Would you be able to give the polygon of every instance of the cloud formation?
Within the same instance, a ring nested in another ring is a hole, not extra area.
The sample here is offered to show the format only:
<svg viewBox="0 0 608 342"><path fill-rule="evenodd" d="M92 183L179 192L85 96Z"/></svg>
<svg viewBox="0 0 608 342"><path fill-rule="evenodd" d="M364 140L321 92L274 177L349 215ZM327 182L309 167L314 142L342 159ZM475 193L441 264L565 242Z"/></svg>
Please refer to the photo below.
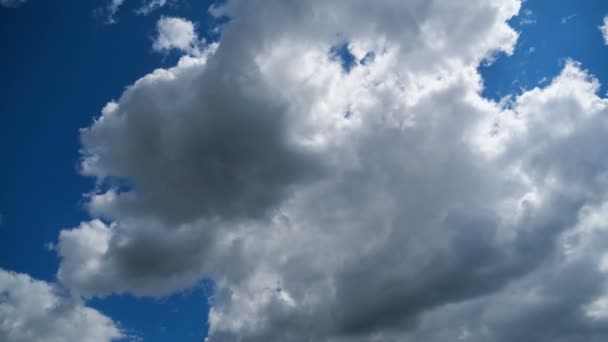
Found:
<svg viewBox="0 0 608 342"><path fill-rule="evenodd" d="M606 267L597 261L604 259L608 154L603 147L608 131L608 101L597 95L600 83L572 60L550 84L498 102L482 98L483 80L476 69L483 62L512 51L518 36L507 21L520 11L520 1L328 1L290 2L269 0L261 4L236 0L212 9L212 15L231 17L218 44L201 49L198 55L183 57L175 67L155 70L130 86L117 101L109 103L91 126L82 130L82 173L97 180L97 187L87 194L89 211L96 219L62 231L56 248L62 260L57 279L85 297L117 293L160 296L188 288L207 275L215 279L216 287L210 319L210 341L448 341L599 341L608 337ZM179 22L178 39L166 38L164 47L185 50L197 39L192 23ZM340 45L355 62L345 70L335 49Z"/></svg>
<svg viewBox="0 0 608 342"><path fill-rule="evenodd" d="M65 297L55 286L42 281L35 280L24 274L18 274L0 269L0 340L7 342L27 342L31 341L50 342L62 341L71 342L109 342L124 337L116 323L99 312L83 305L78 299Z"/></svg>

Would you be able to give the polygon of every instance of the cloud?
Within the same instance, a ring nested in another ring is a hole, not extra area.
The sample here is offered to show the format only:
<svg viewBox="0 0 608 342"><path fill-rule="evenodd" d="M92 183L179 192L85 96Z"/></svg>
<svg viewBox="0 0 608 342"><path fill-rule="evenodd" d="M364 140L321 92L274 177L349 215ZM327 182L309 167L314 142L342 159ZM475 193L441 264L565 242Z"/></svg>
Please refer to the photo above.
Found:
<svg viewBox="0 0 608 342"><path fill-rule="evenodd" d="M116 323L96 310L85 306L78 299L66 297L56 288L52 285L42 281L32 279L27 275L10 272L0 269L0 340L7 342L15 342L38 341L43 342L64 341L68 342L85 341L95 342L112 341L124 337Z"/></svg>
<svg viewBox="0 0 608 342"><path fill-rule="evenodd" d="M603 25L599 27L602 34L606 45L608 45L608 16L605 16L603 21Z"/></svg>
<svg viewBox="0 0 608 342"><path fill-rule="evenodd" d="M522 14L519 23L520 21L520 25L531 25L536 23L536 17L531 9L525 9Z"/></svg>
<svg viewBox="0 0 608 342"><path fill-rule="evenodd" d="M268 2L261 9L251 1L230 1L212 11L231 17L217 45L201 48L200 54L182 57L176 67L155 70L130 86L117 101L109 103L91 126L82 130L82 172L98 182L87 196L87 208L95 219L62 231L56 248L62 260L57 279L81 295L96 296L112 293L159 296L186 289L207 275L216 282L208 341L439 341L461 339L471 341L572 341L604 338L607 326L601 316L606 305L605 274L595 262L604 248L600 224L606 205L608 156L602 146L608 130L608 101L598 96L599 82L571 60L551 83L497 103L480 96L484 85L477 66L500 53L511 53L518 37L507 21L519 12L520 1L358 1ZM347 46L353 61L347 73L335 55L335 46ZM179 39L183 51L197 40L193 23L184 26L191 38ZM534 326L557 319L564 324ZM574 287L566 279L581 279ZM168 37L167 48L176 47Z"/></svg>
<svg viewBox="0 0 608 342"><path fill-rule="evenodd" d="M152 0L145 2L137 11L138 14L147 15L156 10L161 8L170 3L170 1L166 0Z"/></svg>
<svg viewBox="0 0 608 342"><path fill-rule="evenodd" d="M560 24L566 24L579 15L577 14L579 13L575 13L568 15L561 18L560 22L562 23Z"/></svg>
<svg viewBox="0 0 608 342"><path fill-rule="evenodd" d="M5 7L11 8L15 8L20 6L26 3L27 0L0 0L0 6Z"/></svg>
<svg viewBox="0 0 608 342"><path fill-rule="evenodd" d="M172 17L161 17L157 23L157 35L153 44L153 49L158 52L168 51L173 49L182 51L194 55L200 54L199 47L202 43L199 39L197 34L195 25L192 22L182 18Z"/></svg>
<svg viewBox="0 0 608 342"><path fill-rule="evenodd" d="M104 16L106 16L106 20L108 24L112 24L116 23L115 15L117 14L121 6L124 4L125 0L111 0L105 9L99 9L100 12L105 12Z"/></svg>
<svg viewBox="0 0 608 342"><path fill-rule="evenodd" d="M116 15L125 2L125 0L109 0L107 6L104 8L96 10L102 13L106 18L108 24L113 24L117 22L115 18ZM148 15L156 10L161 8L171 3L171 0L146 0L142 2L141 6L134 13L141 15ZM26 1L24 0L0 0L1 1Z"/></svg>

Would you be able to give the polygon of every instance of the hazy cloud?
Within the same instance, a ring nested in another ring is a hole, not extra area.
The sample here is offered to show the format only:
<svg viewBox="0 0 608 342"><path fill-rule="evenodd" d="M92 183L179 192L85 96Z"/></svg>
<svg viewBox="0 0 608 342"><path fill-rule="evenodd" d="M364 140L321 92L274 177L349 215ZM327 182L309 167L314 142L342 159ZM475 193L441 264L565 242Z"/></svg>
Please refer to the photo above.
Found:
<svg viewBox="0 0 608 342"><path fill-rule="evenodd" d="M0 0L0 6L5 7L11 8L15 8L20 6L26 3L27 0Z"/></svg>

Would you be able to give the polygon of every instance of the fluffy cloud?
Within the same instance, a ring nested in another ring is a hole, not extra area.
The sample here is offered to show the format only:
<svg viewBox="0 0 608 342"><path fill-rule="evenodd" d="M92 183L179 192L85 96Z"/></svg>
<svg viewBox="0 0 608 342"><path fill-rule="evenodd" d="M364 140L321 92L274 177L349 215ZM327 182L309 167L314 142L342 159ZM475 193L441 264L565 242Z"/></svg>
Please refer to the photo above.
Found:
<svg viewBox="0 0 608 342"><path fill-rule="evenodd" d="M46 282L35 280L26 275L9 272L0 269L0 340L7 342L25 342L29 341L52 342L64 341L69 342L97 342L112 341L124 337L116 323L96 310L84 306L78 299L65 297L58 290Z"/></svg>
<svg viewBox="0 0 608 342"><path fill-rule="evenodd" d="M83 173L98 180L98 186L88 196L88 209L97 219L61 232L57 248L62 259L58 280L87 297L121 292L157 296L188 288L207 275L217 283L210 319L210 341L438 341L458 339L473 341L573 341L607 337L605 271L596 262L604 247L602 220L606 206L608 155L602 147L607 133L608 101L597 95L599 83L571 60L552 84L497 103L480 97L484 82L476 70L480 63L512 50L518 36L506 22L519 11L520 1L335 1L290 2L266 0L263 11L252 1L229 1L211 13L231 17L218 45L184 58L172 69L159 69L137 81L115 102L111 102L93 124L82 131ZM344 69L335 47L343 45L354 60L354 67ZM534 327L532 323L556 319L564 324ZM581 280L575 287L567 282L570 276Z"/></svg>
<svg viewBox="0 0 608 342"><path fill-rule="evenodd" d="M599 28L602 34L606 45L608 45L608 16L604 17L603 25Z"/></svg>
<svg viewBox="0 0 608 342"><path fill-rule="evenodd" d="M153 50L160 52L175 49L195 55L200 53L199 48L200 43L196 30L195 25L191 22L185 19L174 17L161 17L157 23L157 35L153 44Z"/></svg>
<svg viewBox="0 0 608 342"><path fill-rule="evenodd" d="M11 8L15 8L20 6L24 4L27 0L0 0L0 6L5 7Z"/></svg>

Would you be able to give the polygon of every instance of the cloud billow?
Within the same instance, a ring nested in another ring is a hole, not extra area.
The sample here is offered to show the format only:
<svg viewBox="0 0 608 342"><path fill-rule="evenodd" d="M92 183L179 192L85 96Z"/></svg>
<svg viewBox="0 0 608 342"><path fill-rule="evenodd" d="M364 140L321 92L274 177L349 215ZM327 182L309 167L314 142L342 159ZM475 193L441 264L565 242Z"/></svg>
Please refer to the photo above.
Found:
<svg viewBox="0 0 608 342"><path fill-rule="evenodd" d="M598 96L599 83L577 63L569 60L552 83L498 103L482 97L483 81L476 68L500 52L511 53L518 35L506 22L520 10L520 1L324 1L301 2L265 1L263 5L234 0L212 11L230 16L219 42L182 58L176 67L156 70L129 87L117 101L109 104L91 126L82 130L82 172L99 182L88 196L88 210L97 218L61 232L57 248L62 260L57 279L78 293L91 297L118 292L160 297L192 286L208 275L218 284L209 318L209 341L513 341L579 341L607 338L606 267L600 264L605 246L606 176L608 157L602 148L607 132L608 100ZM347 73L330 51L346 41L356 64ZM581 281L570 285L569 276ZM546 323L560 319L559 326Z"/></svg>

